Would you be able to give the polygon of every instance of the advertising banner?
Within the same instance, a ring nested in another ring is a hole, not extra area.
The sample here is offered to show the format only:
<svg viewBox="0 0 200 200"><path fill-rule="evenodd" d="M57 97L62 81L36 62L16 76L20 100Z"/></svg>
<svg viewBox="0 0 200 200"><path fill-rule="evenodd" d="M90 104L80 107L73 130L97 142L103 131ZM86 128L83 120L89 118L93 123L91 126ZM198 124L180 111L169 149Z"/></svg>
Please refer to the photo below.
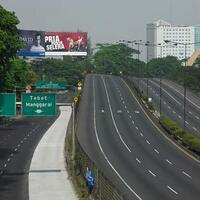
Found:
<svg viewBox="0 0 200 200"><path fill-rule="evenodd" d="M45 56L45 49L44 32L42 31L24 30L20 30L20 36L24 44L24 47L17 52L17 55L20 56L35 56L39 57L41 56Z"/></svg>
<svg viewBox="0 0 200 200"><path fill-rule="evenodd" d="M85 32L45 32L45 55L63 55L82 56L86 56L87 54L87 33Z"/></svg>

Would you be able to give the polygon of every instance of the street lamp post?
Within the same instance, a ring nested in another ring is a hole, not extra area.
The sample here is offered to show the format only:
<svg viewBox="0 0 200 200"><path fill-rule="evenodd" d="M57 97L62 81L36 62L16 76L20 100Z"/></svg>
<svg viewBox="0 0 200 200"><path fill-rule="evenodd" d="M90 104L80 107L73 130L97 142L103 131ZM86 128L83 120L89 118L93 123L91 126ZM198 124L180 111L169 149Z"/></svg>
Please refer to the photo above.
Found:
<svg viewBox="0 0 200 200"><path fill-rule="evenodd" d="M147 49L146 48L147 52L147 53L146 57L147 55L146 60L146 66L147 70L146 68L147 76L146 80L147 90L146 88L147 92L146 90L147 97L148 99L149 93L149 89L148 91L149 85L149 79L148 81L149 77L148 78L149 74L148 66L149 58L149 47L150 43L148 40L145 45L146 45Z"/></svg>
<svg viewBox="0 0 200 200"><path fill-rule="evenodd" d="M126 41L128 45L130 42L132 50L133 50L133 43L136 41ZM133 68L133 55L132 57L132 61L131 64Z"/></svg>
<svg viewBox="0 0 200 200"><path fill-rule="evenodd" d="M138 57L138 80L137 78L138 82L137 84L138 86L139 91L140 89L140 76L139 78L140 74L140 60L139 62L140 58L140 46L142 43L141 44L142 40L137 40L139 41L135 42L135 45L137 45L138 55L137 59Z"/></svg>
<svg viewBox="0 0 200 200"><path fill-rule="evenodd" d="M179 45L184 45L184 69L183 73L184 71L183 84L184 89L183 102L183 128L185 132L186 128L186 94L187 96L186 91L187 93L186 86L186 79L185 81L186 77L185 70L186 70L186 66L187 50L187 45L191 45L196 43L181 43L168 40L165 40L166 43L172 43L176 45L181 44Z"/></svg>
<svg viewBox="0 0 200 200"><path fill-rule="evenodd" d="M149 79L148 81L149 77L149 71L148 67L149 57L149 51L148 47L151 46L161 47L160 48L160 56L162 59L162 45L161 43L155 44L151 44L148 40L145 45L147 46L147 65L146 63L147 69L147 78L146 83L147 81L146 85L147 83L147 99L149 94L149 88L148 90L149 86ZM160 115L161 117L162 109L162 83L161 70L160 73L160 78L159 82L160 88L160 100L159 105Z"/></svg>
<svg viewBox="0 0 200 200"><path fill-rule="evenodd" d="M162 77L161 70L160 68L160 72L159 83L160 89L159 93L160 91L160 97L159 106L160 110L159 108L160 112L160 118L162 114ZM160 44L157 45L160 47L160 58L162 58L162 45Z"/></svg>
<svg viewBox="0 0 200 200"><path fill-rule="evenodd" d="M185 56L184 64L184 68L185 66L184 71L184 80L183 78L184 82L184 104L183 109L184 107L184 114L183 112L184 120L183 118L184 124L184 132L186 129L186 123L185 125L186 121L186 79L185 81L186 77L185 71L186 69L186 49L187 51L186 47L187 49L187 44L184 44L185 49L185 53L184 58Z"/></svg>

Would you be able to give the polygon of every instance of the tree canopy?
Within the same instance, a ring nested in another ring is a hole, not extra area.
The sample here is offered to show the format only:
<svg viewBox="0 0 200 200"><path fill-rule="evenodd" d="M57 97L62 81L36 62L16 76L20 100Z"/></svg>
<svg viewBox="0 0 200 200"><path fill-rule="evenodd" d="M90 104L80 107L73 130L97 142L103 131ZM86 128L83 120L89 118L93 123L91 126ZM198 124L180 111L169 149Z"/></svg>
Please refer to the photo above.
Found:
<svg viewBox="0 0 200 200"><path fill-rule="evenodd" d="M17 27L18 23L19 25L19 21L18 19L13 12L10 12L6 10L0 5L0 91L3 91L9 83L11 78L11 71L12 67L11 64L11 60L16 56L16 52L22 47L22 43L20 39Z"/></svg>
<svg viewBox="0 0 200 200"><path fill-rule="evenodd" d="M88 57L84 58L74 58L69 56L65 56L63 60L56 59L52 59L48 58L48 59L37 60L32 62L32 68L35 73L38 74L39 78L45 80L43 79L50 81L65 81L67 84L72 85L76 85L78 81L83 79L84 74L91 71L92 67L88 59Z"/></svg>
<svg viewBox="0 0 200 200"><path fill-rule="evenodd" d="M124 44L120 43L118 44L97 44L97 51L93 57L93 63L95 70L95 72L100 73L107 73L118 74L122 73L125 74L133 74L138 73L138 68L145 65L144 64L144 63L133 58L133 55L136 54L136 56L139 52L137 50L130 48Z"/></svg>

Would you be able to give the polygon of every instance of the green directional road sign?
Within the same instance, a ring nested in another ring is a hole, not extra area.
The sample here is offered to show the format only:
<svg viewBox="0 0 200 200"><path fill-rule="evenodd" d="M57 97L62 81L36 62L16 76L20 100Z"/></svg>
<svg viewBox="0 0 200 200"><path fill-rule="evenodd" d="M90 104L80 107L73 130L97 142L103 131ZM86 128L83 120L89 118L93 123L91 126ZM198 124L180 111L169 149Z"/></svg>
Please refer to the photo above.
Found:
<svg viewBox="0 0 200 200"><path fill-rule="evenodd" d="M16 97L14 93L0 93L0 116L11 116L16 115L16 107L15 105Z"/></svg>
<svg viewBox="0 0 200 200"><path fill-rule="evenodd" d="M23 93L21 98L22 104L22 115L31 116L46 116L55 115L56 113L56 95L52 93Z"/></svg>

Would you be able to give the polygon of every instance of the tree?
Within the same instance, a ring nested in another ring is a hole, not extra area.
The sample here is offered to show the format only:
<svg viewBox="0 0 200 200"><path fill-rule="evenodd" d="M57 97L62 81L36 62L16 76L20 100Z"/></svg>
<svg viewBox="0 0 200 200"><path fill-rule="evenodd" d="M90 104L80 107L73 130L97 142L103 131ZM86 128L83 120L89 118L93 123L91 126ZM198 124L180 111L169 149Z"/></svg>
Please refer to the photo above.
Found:
<svg viewBox="0 0 200 200"><path fill-rule="evenodd" d="M10 73L11 81L10 79L10 84L11 84L9 88L11 88L14 84L14 86L23 87L25 88L26 85L29 85L34 83L38 78L38 77L34 71L32 70L30 65L26 63L23 59L15 58L10 63L10 67L11 65L12 69Z"/></svg>
<svg viewBox="0 0 200 200"><path fill-rule="evenodd" d="M0 5L0 91L4 91L9 84L10 80L11 67L10 62L16 55L17 51L22 47L22 43L20 39L19 34L17 27L18 23L19 25L19 21L18 19L13 12L10 12L6 10Z"/></svg>
<svg viewBox="0 0 200 200"><path fill-rule="evenodd" d="M124 44L97 44L98 51L95 54L93 58L93 62L95 69L96 72L101 73L106 73L111 74L109 73L116 74L120 74L121 71L125 74L131 74L129 75L137 74L138 67L142 62L132 58L134 53L135 54L140 53L136 50L128 47Z"/></svg>
<svg viewBox="0 0 200 200"><path fill-rule="evenodd" d="M170 77L172 79L174 77L178 78L176 76L179 71L181 71L182 67L181 66L181 61L179 61L176 57L170 56L168 56L164 58L155 58L150 60L148 64L148 67L149 73L151 76L158 77L161 75L166 77Z"/></svg>
<svg viewBox="0 0 200 200"><path fill-rule="evenodd" d="M85 68L83 67L83 63L86 58L84 59L78 58L74 58L69 56L65 56L63 60L53 59L44 59L32 62L31 65L34 72L37 73L38 77L40 77L40 79L44 79L48 81L64 81L68 83L66 84L72 85L76 85L78 81L83 79L83 76Z"/></svg>

